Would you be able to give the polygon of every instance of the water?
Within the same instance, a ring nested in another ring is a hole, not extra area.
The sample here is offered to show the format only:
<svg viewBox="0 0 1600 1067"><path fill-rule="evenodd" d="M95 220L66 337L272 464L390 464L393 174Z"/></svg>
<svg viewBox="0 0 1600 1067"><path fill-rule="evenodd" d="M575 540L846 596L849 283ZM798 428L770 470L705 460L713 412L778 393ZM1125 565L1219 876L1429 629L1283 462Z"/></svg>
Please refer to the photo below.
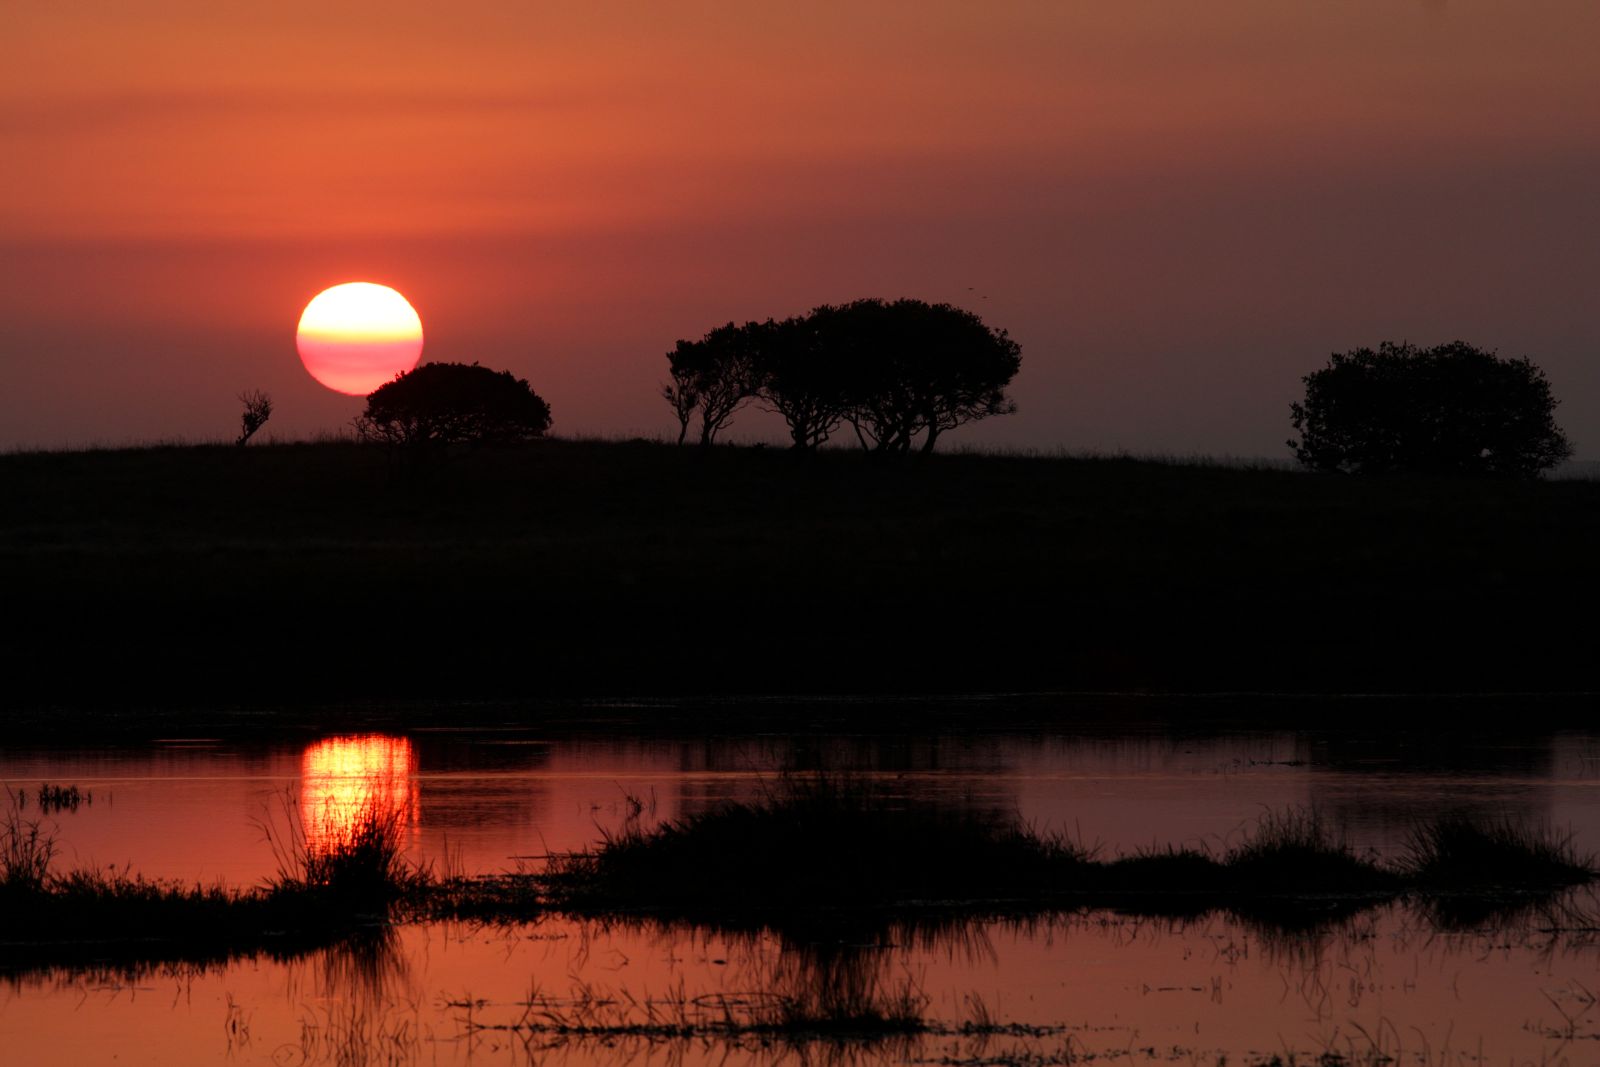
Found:
<svg viewBox="0 0 1600 1067"><path fill-rule="evenodd" d="M1446 933L1401 904L1309 937L1292 937L1215 916L1183 923L1086 912L1026 925L991 922L920 931L894 927L737 936L688 929L555 919L497 930L447 923L402 927L387 942L278 962L261 957L214 968L159 967L134 974L95 967L15 972L0 989L0 1049L15 1063L472 1063L774 1060L826 1056L880 1062L1079 1062L1089 1056L1202 1064L1336 1053L1425 1063L1589 1062L1600 1036L1600 953L1586 919ZM27 793L35 816L40 783L78 786L79 806L54 813L65 863L125 866L148 876L249 885L271 875L276 862L261 830L297 810L309 833L331 832L368 797L403 813L412 858L480 873L537 866L546 853L588 845L632 814L647 822L690 814L768 788L781 770L848 770L910 797L938 795L1005 810L1111 848L1237 840L1264 810L1316 805L1359 848L1395 855L1416 823L1451 811L1503 816L1570 829L1580 847L1600 847L1600 744L1581 732L1475 743L1470 737L1274 732L1186 736L1108 731L1047 736L1007 734L882 738L865 735L663 738L438 729L409 735L344 735L288 744L185 737L104 748L10 749L0 756L0 779ZM881 1000L912 997L934 1034L840 1047L709 1033L718 1019L753 1019L777 1000L844 987ZM638 1029L665 1019L701 1028L687 1040ZM555 1033L552 1025L585 1021L600 1034ZM974 1020L1014 1029L962 1034Z"/></svg>

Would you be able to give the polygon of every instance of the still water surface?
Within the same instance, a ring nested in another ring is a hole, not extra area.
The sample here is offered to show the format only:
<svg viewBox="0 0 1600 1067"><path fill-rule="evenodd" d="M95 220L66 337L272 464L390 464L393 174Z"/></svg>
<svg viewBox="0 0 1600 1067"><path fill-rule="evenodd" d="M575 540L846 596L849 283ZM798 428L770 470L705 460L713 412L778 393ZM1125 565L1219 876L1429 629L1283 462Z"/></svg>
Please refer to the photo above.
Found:
<svg viewBox="0 0 1600 1067"><path fill-rule="evenodd" d="M818 1049L744 1041L577 1040L527 1030L529 1019L582 1018L612 1023L758 1010L762 998L832 983L918 997L926 1017L953 1030L978 1018L1037 1029L990 1035L942 1034L827 1053L877 1062L1075 1062L1090 1054L1136 1061L1231 1062L1332 1051L1432 1063L1600 1062L1600 951L1586 921L1528 923L1448 934L1402 906L1365 914L1341 930L1296 939L1218 917L1175 923L1088 912L1037 924L977 923L949 930L857 930L850 938L730 938L689 930L552 920L495 931L445 924L406 927L367 951L129 975L89 968L17 975L0 987L0 1058L13 1063L367 1063L732 1061L818 1058ZM358 806L373 801L405 813L409 851L416 860L486 873L539 864L545 853L587 846L637 808L647 824L760 793L784 770L850 771L910 797L939 795L1004 810L1116 851L1153 844L1233 842L1266 810L1316 806L1358 847L1394 855L1412 825L1441 813L1467 811L1570 829L1580 847L1600 847L1600 738L1577 732L1484 742L1419 734L1259 733L1185 736L1107 731L1065 735L714 737L648 739L507 730L329 736L291 744L180 737L112 748L12 749L0 756L0 780L35 795L39 783L78 785L85 802L55 814L65 864L123 865L148 876L252 885L275 869L262 828L295 807L310 833L334 833Z"/></svg>

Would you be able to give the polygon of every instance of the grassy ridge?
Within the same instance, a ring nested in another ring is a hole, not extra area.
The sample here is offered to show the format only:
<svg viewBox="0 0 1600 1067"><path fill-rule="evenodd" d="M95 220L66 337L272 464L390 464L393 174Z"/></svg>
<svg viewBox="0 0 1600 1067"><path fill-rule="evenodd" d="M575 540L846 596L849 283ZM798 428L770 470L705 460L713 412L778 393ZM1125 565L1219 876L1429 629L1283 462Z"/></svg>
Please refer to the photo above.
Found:
<svg viewBox="0 0 1600 1067"><path fill-rule="evenodd" d="M1296 690L1592 690L1583 636L1554 621L1600 591L1600 484L1331 479L1285 472L1114 460L947 455L916 463L878 462L849 452L801 458L780 450L551 441L456 459L416 478L391 470L382 452L341 443L250 448L201 447L0 456L0 580L22 632L0 655L16 700L157 700L184 695L263 701L352 696L514 697L543 694L1157 689Z"/></svg>

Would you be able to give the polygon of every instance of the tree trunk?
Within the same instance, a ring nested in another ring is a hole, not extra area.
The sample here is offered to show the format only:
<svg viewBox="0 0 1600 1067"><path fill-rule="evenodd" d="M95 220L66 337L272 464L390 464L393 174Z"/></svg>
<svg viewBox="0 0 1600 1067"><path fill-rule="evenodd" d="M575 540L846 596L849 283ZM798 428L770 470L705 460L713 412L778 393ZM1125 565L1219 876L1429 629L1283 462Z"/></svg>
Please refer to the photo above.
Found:
<svg viewBox="0 0 1600 1067"><path fill-rule="evenodd" d="M862 430L858 419L852 418L849 420L861 446L863 452L870 451L870 447Z"/></svg>

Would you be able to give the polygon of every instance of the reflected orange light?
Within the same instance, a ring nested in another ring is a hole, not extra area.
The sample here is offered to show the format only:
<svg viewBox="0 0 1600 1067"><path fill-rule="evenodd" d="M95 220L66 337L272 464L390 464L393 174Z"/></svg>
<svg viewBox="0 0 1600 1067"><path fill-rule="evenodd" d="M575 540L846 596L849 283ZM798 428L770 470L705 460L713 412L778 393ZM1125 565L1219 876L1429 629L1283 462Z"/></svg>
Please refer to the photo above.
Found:
<svg viewBox="0 0 1600 1067"><path fill-rule="evenodd" d="M419 811L415 773L416 762L413 746L408 739L375 734L328 738L309 746L302 756L300 810L308 844L313 852L324 852L350 840L356 825L368 813L397 819L410 836L414 833Z"/></svg>

